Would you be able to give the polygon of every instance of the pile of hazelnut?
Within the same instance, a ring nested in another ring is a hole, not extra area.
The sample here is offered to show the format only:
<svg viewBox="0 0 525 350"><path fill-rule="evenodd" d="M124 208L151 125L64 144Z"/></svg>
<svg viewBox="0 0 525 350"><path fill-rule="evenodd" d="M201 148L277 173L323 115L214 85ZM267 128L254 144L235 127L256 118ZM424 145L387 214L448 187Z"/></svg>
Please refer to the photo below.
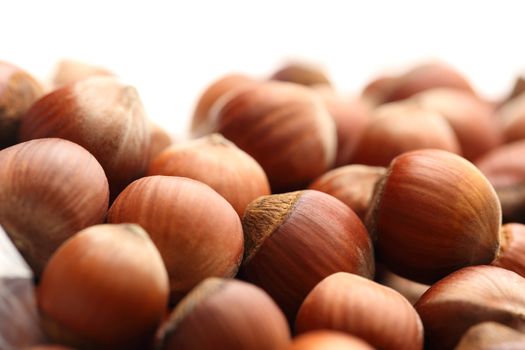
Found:
<svg viewBox="0 0 525 350"><path fill-rule="evenodd" d="M497 102L484 100L461 73L443 62L424 63L397 75L380 77L370 82L358 97L348 98L335 90L325 72L316 66L292 63L264 78L232 73L213 82L197 100L188 140L173 142L167 133L148 119L136 90L101 68L66 60L58 69L52 88L45 89L24 70L5 62L0 63L0 225L34 273L34 297L42 337L37 341L28 336L24 326L5 328L21 314L0 315L0 337L10 337L12 349L319 350L360 349L525 349L525 227L519 222L525 222L525 82L519 78L511 94Z"/></svg>

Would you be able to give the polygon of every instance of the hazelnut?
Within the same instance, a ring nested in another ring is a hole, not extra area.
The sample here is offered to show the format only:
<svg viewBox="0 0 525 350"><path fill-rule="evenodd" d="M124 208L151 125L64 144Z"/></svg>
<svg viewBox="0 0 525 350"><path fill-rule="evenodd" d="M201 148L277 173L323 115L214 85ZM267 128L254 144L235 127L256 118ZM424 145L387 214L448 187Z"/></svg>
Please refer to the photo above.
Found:
<svg viewBox="0 0 525 350"><path fill-rule="evenodd" d="M283 349L288 350L350 350L374 350L371 346L364 341L354 336L340 332L325 330L319 330L302 334L295 338L290 346Z"/></svg>
<svg viewBox="0 0 525 350"><path fill-rule="evenodd" d="M267 173L273 192L283 192L294 189L304 188L311 181L332 167L335 159L337 142L334 122L319 96L310 89L296 84L279 82L266 82L252 85L235 94L214 107L215 113L213 130L220 133L254 158Z"/></svg>
<svg viewBox="0 0 525 350"><path fill-rule="evenodd" d="M31 75L17 67L6 62L0 61L0 149L10 146L16 143L19 130L20 120L33 103L43 94L43 88Z"/></svg>
<svg viewBox="0 0 525 350"><path fill-rule="evenodd" d="M517 350L525 348L525 334L496 322L484 322L473 326L464 334L455 350Z"/></svg>
<svg viewBox="0 0 525 350"><path fill-rule="evenodd" d="M247 205L259 196L270 194L270 187L266 176L263 170L255 160L219 134L212 134L201 138L171 146L165 150L150 163L147 175L164 175L188 177L205 183L215 190L227 200L241 217Z"/></svg>
<svg viewBox="0 0 525 350"><path fill-rule="evenodd" d="M346 98L338 94L331 88L324 85L315 87L315 90L321 97L325 103L327 110L332 116L334 120L336 128L338 142L336 155L335 166L340 166L348 164L351 160L356 146L363 131L368 124L370 111L366 104L359 98Z"/></svg>
<svg viewBox="0 0 525 350"><path fill-rule="evenodd" d="M70 59L63 59L56 66L53 79L53 86L56 88L88 78L96 76L115 76L112 72L105 68L79 61Z"/></svg>
<svg viewBox="0 0 525 350"><path fill-rule="evenodd" d="M492 265L501 267L517 273L523 277L525 277L525 225L516 223L508 223L510 224L503 225L501 229L501 249L496 259L492 263Z"/></svg>
<svg viewBox="0 0 525 350"><path fill-rule="evenodd" d="M501 124L504 141L508 143L520 140L525 138L525 94L521 94L501 106L496 113L496 117Z"/></svg>
<svg viewBox="0 0 525 350"><path fill-rule="evenodd" d="M290 321L294 320L297 311L304 298L317 283L327 276L339 271L353 272L371 278L374 273L374 265L372 244L365 228L357 216L350 208L334 197L314 190L306 190L295 192L261 197L249 204L242 219L245 238L245 254L241 270L241 277L263 288L279 305Z"/></svg>
<svg viewBox="0 0 525 350"><path fill-rule="evenodd" d="M503 145L491 151L476 161L476 165L491 183L495 190L501 203L503 219L505 223L514 221L521 222L525 222L525 140L522 140Z"/></svg>
<svg viewBox="0 0 525 350"><path fill-rule="evenodd" d="M383 75L375 78L365 85L361 93L362 98L369 106L373 107L383 103L385 97L389 92L395 82L397 77L387 75Z"/></svg>
<svg viewBox="0 0 525 350"><path fill-rule="evenodd" d="M385 176L378 182L366 220L368 231L376 240L377 258L393 272L401 276L421 283L430 284L458 269L465 266L489 263L495 258L499 248L499 231L501 223L501 209L496 193L488 181L474 165L460 156L441 150L419 150L402 154L392 161Z"/></svg>
<svg viewBox="0 0 525 350"><path fill-rule="evenodd" d="M144 349L150 342L166 311L168 296L168 278L159 253L145 232L138 225L99 225L90 227L79 232L63 244L52 257L44 271L37 295L37 299L43 322L44 328L51 339L59 343L84 349Z"/></svg>
<svg viewBox="0 0 525 350"><path fill-rule="evenodd" d="M368 208L371 200L375 184L386 173L386 168L382 167L375 167L357 164L353 164L334 169L326 173L310 184L309 188L330 194L340 200L347 205L358 215L360 219L364 220Z"/></svg>
<svg viewBox="0 0 525 350"><path fill-rule="evenodd" d="M380 349L411 349L418 350L423 348L423 329L420 318L410 303L400 294L394 290L360 276L343 272L339 272L327 277L314 287L304 301L298 313L295 325L298 333L315 330L328 329L346 332L364 340L374 347Z"/></svg>
<svg viewBox="0 0 525 350"><path fill-rule="evenodd" d="M22 141L39 138L56 137L70 140L84 147L94 155L103 167L109 180L111 195L112 199L128 184L135 179L143 175L147 167L149 152L150 136L145 113L136 90L132 87L121 84L116 79L109 77L94 77L71 84L47 94L34 103L22 120L20 136Z"/></svg>
<svg viewBox="0 0 525 350"><path fill-rule="evenodd" d="M39 139L18 144L0 151L0 223L3 227L36 275L39 276L53 252L68 238L78 231L89 226L102 223L107 212L109 191L107 179L101 166L91 154L79 145L60 139Z"/></svg>
<svg viewBox="0 0 525 350"><path fill-rule="evenodd" d="M408 98L417 93L426 90L439 87L445 87L452 88L468 92L475 95L473 88L464 76L449 65L441 62L430 62L417 65L407 71L403 74L399 75L389 88L387 93L384 96L382 102L390 102Z"/></svg>
<svg viewBox="0 0 525 350"><path fill-rule="evenodd" d="M229 74L220 78L207 87L198 100L193 115L191 123L191 134L195 137L201 136L210 132L211 118L210 111L215 103L224 96L234 93L244 87L255 83L255 80L243 74Z"/></svg>
<svg viewBox="0 0 525 350"><path fill-rule="evenodd" d="M280 350L290 342L290 331L284 315L274 302L264 291L257 287L247 283L230 279L208 278L195 287L177 306L164 326L165 332L161 350L183 350L187 349L212 350L232 350Z"/></svg>
<svg viewBox="0 0 525 350"><path fill-rule="evenodd" d="M204 278L213 276L222 277L233 277L237 272L243 253L243 236L241 223L239 217L231 205L215 191L205 184L188 178L169 176L148 176L135 181L122 191L110 208L108 215L108 223L124 223L129 222L138 224L146 230L159 250L168 271L170 282L171 302L175 303Z"/></svg>
<svg viewBox="0 0 525 350"><path fill-rule="evenodd" d="M463 268L449 275L431 286L416 304L415 307L421 318L425 329L425 335L426 349L451 349L457 345L462 335L472 326L481 322L490 321L498 322L523 332L525 328L523 316L525 312L525 298L523 292L525 285L525 280L516 273L498 267L481 265Z"/></svg>
<svg viewBox="0 0 525 350"><path fill-rule="evenodd" d="M406 101L382 105L374 110L367 126L362 133L355 150L352 163L380 166L388 166L392 159L405 152L419 149L430 148L441 149L455 153L461 153L461 149L455 133L446 120L436 112L424 109L412 103Z"/></svg>
<svg viewBox="0 0 525 350"><path fill-rule="evenodd" d="M472 161L478 158L485 153L499 145L502 141L502 137L499 124L493 116L493 110L491 106L474 95L461 90L448 88L438 88L436 89L426 90L413 96L412 99L418 104L426 109L435 111L442 115L448 122L454 131L460 144L463 156L467 159Z"/></svg>
<svg viewBox="0 0 525 350"><path fill-rule="evenodd" d="M322 85L330 86L331 83L327 75L320 66L315 65L302 62L291 62L284 65L279 69L273 73L270 79L274 80L294 83L307 86Z"/></svg>

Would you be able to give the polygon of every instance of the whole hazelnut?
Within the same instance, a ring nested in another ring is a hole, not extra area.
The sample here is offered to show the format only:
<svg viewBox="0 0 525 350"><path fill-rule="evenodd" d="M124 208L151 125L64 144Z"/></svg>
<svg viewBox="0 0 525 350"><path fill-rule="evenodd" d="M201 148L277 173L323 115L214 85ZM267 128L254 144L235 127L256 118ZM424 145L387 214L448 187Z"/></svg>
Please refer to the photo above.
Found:
<svg viewBox="0 0 525 350"><path fill-rule="evenodd" d="M252 85L227 99L222 100L220 105L216 105L213 130L220 133L254 158L267 173L273 192L283 192L304 187L311 181L332 167L335 159L337 142L335 124L319 96L310 89L296 84L279 82L266 82Z"/></svg>
<svg viewBox="0 0 525 350"><path fill-rule="evenodd" d="M385 176L381 179L376 187L370 208L366 218L367 227L372 237L376 239L377 256L392 272L421 283L430 284L458 269L465 266L490 263L495 257L499 248L499 231L501 223L501 210L498 198L491 184L475 166L460 156L441 150L419 150L402 154L392 161Z"/></svg>
<svg viewBox="0 0 525 350"><path fill-rule="evenodd" d="M384 96L382 102L390 102L408 98L417 93L426 90L439 87L446 87L461 90L475 95L475 93L471 85L464 76L451 66L442 62L430 62L417 65L397 77L395 81Z"/></svg>
<svg viewBox="0 0 525 350"><path fill-rule="evenodd" d="M53 86L56 88L88 78L96 76L115 76L112 72L105 68L76 60L70 59L64 59L59 61L55 69L53 80Z"/></svg>
<svg viewBox="0 0 525 350"><path fill-rule="evenodd" d="M473 326L464 334L455 350L519 350L525 348L525 334L496 322L484 322Z"/></svg>
<svg viewBox="0 0 525 350"><path fill-rule="evenodd" d="M249 204L242 219L245 238L245 254L240 273L241 277L263 288L279 305L290 321L293 321L301 303L313 287L326 276L341 271L352 272L370 278L374 275L374 265L372 244L365 228L357 216L350 208L334 197L324 193L312 190L295 192L261 197Z"/></svg>
<svg viewBox="0 0 525 350"><path fill-rule="evenodd" d="M426 90L413 96L412 99L419 105L426 109L435 111L442 115L448 122L454 131L458 140L464 157L469 160L474 160L499 145L502 141L502 137L499 124L493 115L493 110L491 106L474 95L462 90L447 88L435 88L437 89Z"/></svg>
<svg viewBox="0 0 525 350"><path fill-rule="evenodd" d="M147 175L162 175L188 177L205 183L215 190L227 200L241 217L247 205L259 196L270 194L270 188L267 177L260 165L251 157L219 134L213 134L197 139L171 146L158 155L150 164Z"/></svg>
<svg viewBox="0 0 525 350"><path fill-rule="evenodd" d="M525 277L525 225L516 223L508 223L510 224L503 225L501 229L501 248L499 253L495 260L492 263L492 265L501 267L517 273L523 277Z"/></svg>
<svg viewBox="0 0 525 350"><path fill-rule="evenodd" d="M331 83L327 75L322 68L318 65L301 62L292 62L285 64L271 75L270 79L274 80L294 83L307 86L322 85L330 86Z"/></svg>
<svg viewBox="0 0 525 350"><path fill-rule="evenodd" d="M43 89L39 83L29 74L21 69L9 63L0 61L0 149L10 146L16 143L21 119L23 115L30 107L43 93Z"/></svg>
<svg viewBox="0 0 525 350"><path fill-rule="evenodd" d="M66 139L79 144L91 152L104 168L110 184L111 197L113 198L128 184L135 179L143 175L147 166L149 153L150 135L144 110L137 92L133 87L121 84L116 79L109 77L93 77L71 84L47 94L34 103L22 120L20 135L22 141L39 138L54 137Z"/></svg>
<svg viewBox="0 0 525 350"><path fill-rule="evenodd" d="M112 205L108 213L108 223L124 223L129 222L138 224L146 230L159 250L168 271L170 282L171 302L176 303L194 286L207 277L232 277L236 274L242 258L243 250L243 233L239 217L233 208L221 195L205 184L188 178L169 176L148 176L135 181L122 191Z"/></svg>
<svg viewBox="0 0 525 350"><path fill-rule="evenodd" d="M174 309L164 327L164 334L161 350L183 350L187 349L212 350L259 350L280 350L290 343L290 330L282 312L271 298L261 289L248 283L231 279L208 278L195 287Z"/></svg>
<svg viewBox="0 0 525 350"><path fill-rule="evenodd" d="M454 132L447 121L438 113L420 107L413 103L404 101L382 105L374 110L368 124L362 133L357 145L351 162L375 166L387 166L397 156L405 152L420 149L430 148L441 149L455 153L461 153L461 148Z"/></svg>
<svg viewBox="0 0 525 350"><path fill-rule="evenodd" d="M101 166L91 154L79 145L60 139L39 139L18 144L0 151L0 223L37 276L39 276L53 252L68 238L78 231L89 226L102 223L107 212L109 191L107 179Z"/></svg>
<svg viewBox="0 0 525 350"><path fill-rule="evenodd" d="M332 195L347 205L358 215L360 219L364 220L367 211L371 200L374 188L379 179L386 173L386 168L382 167L375 167L357 164L353 164L334 169L326 173L310 184L309 189L317 190Z"/></svg>
<svg viewBox="0 0 525 350"><path fill-rule="evenodd" d="M284 348L286 350L350 350L374 350L371 346L364 341L354 336L340 332L328 330L319 330L305 333L297 336L289 346Z"/></svg>
<svg viewBox="0 0 525 350"><path fill-rule="evenodd" d="M424 325L426 349L451 349L457 345L462 335L472 326L481 322L490 321L498 322L523 332L525 328L525 322L523 316L525 309L525 297L523 293L525 286L525 279L513 272L498 267L481 265L463 268L449 275L431 286L415 305Z"/></svg>
<svg viewBox="0 0 525 350"><path fill-rule="evenodd" d="M37 298L44 328L51 339L59 343L85 349L144 349L150 342L166 311L168 298L168 278L159 253L145 231L136 225L106 225L93 226L81 231L65 242L52 257L44 271L38 291Z"/></svg>
<svg viewBox="0 0 525 350"><path fill-rule="evenodd" d="M366 104L359 98L347 98L338 94L331 88L322 84L321 86L316 86L314 90L320 95L324 102L328 111L332 116L335 122L338 143L336 155L335 166L340 166L348 164L351 160L357 144L362 133L366 127L369 121L369 115L370 111Z"/></svg>
<svg viewBox="0 0 525 350"><path fill-rule="evenodd" d="M194 137L198 137L210 132L210 127L212 123L211 119L210 111L215 103L224 96L230 94L235 93L244 87L257 82L253 79L243 74L234 74L236 73L226 75L218 79L206 88L197 101L191 122L190 132Z"/></svg>
<svg viewBox="0 0 525 350"><path fill-rule="evenodd" d="M503 219L504 222L525 222L525 139L500 146L489 152L477 160L475 164L487 178L494 188L501 203Z"/></svg>
<svg viewBox="0 0 525 350"><path fill-rule="evenodd" d="M307 296L298 312L295 327L299 334L309 331L327 329L346 332L362 339L378 349L408 349L420 350L423 346L423 329L421 320L411 304L400 294L394 290L360 276L343 272L339 272L323 279Z"/></svg>

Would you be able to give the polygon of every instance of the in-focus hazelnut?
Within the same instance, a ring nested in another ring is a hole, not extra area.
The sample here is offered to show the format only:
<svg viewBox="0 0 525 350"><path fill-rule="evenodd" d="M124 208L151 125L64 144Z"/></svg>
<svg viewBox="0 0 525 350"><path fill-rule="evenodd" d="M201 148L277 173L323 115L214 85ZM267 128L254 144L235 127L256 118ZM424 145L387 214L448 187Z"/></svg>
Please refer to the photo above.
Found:
<svg viewBox="0 0 525 350"><path fill-rule="evenodd" d="M170 280L171 302L176 303L194 286L207 277L232 277L236 274L243 255L243 233L239 217L233 208L222 196L205 184L188 178L169 176L148 176L135 181L122 191L110 208L108 215L108 223L124 223L129 222L138 224L146 230L159 250L167 269Z"/></svg>
<svg viewBox="0 0 525 350"><path fill-rule="evenodd" d="M495 257L499 248L499 231L501 223L501 209L496 193L490 183L474 165L460 156L441 150L421 150L404 153L394 159L376 188L366 220L368 231L376 240L377 258L395 273L418 282L429 284L464 266L490 263Z"/></svg>
<svg viewBox="0 0 525 350"><path fill-rule="evenodd" d="M39 139L18 144L0 151L0 223L32 269L35 275L39 276L50 257L59 245L78 231L89 226L102 223L107 212L109 192L107 179L101 166L89 152L77 144L61 139Z"/></svg>
<svg viewBox="0 0 525 350"><path fill-rule="evenodd" d="M326 276L341 271L351 272L370 278L374 275L374 264L372 247L370 239L365 228L357 216L349 207L330 195L313 190L295 192L261 197L249 204L242 219L245 238L245 255L241 271L241 277L263 288L279 305L290 321L294 319L299 306L313 287Z"/></svg>

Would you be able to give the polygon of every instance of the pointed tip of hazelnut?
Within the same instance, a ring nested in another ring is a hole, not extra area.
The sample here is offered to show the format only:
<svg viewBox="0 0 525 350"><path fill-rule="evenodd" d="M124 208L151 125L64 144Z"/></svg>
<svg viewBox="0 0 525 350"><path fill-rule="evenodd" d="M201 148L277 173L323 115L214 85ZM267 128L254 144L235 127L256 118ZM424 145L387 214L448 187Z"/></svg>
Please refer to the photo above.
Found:
<svg viewBox="0 0 525 350"><path fill-rule="evenodd" d="M249 262L267 238L271 236L280 225L284 222L303 193L303 191L296 191L287 193L264 196L262 196L251 202L246 209L242 221L243 229L245 237L245 250L244 263Z"/></svg>

